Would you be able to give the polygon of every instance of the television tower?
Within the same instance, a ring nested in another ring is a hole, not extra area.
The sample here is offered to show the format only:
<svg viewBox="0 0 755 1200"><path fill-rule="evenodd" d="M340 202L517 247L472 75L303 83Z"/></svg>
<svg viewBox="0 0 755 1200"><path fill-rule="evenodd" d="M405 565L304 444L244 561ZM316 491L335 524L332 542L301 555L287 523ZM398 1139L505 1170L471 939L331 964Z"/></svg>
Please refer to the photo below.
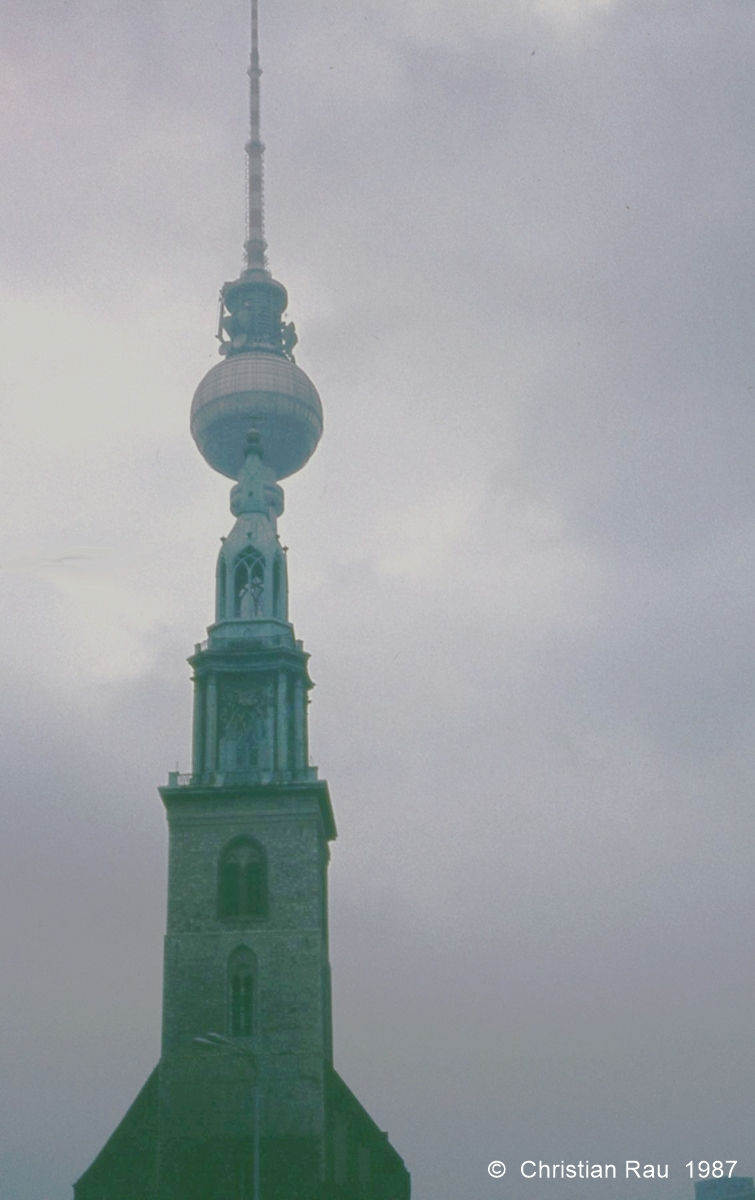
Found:
<svg viewBox="0 0 755 1200"><path fill-rule="evenodd" d="M169 827L168 915L165 947L161 1061L103 1150L73 1188L76 1200L409 1200L409 1175L398 1153L333 1068L327 890L329 842L337 836L328 787L310 764L307 726L308 658L289 620L286 557L276 529L284 501L279 481L305 466L322 435L322 406L315 386L293 360L296 332L285 319L287 291L270 273L264 234L263 155L260 127L260 68L257 0L252 0L245 258L240 276L221 288L218 334L222 359L200 382L191 407L191 433L208 465L236 482L231 491L232 526L217 559L215 619L191 657L194 691L192 771L184 777L175 771L160 791Z"/></svg>

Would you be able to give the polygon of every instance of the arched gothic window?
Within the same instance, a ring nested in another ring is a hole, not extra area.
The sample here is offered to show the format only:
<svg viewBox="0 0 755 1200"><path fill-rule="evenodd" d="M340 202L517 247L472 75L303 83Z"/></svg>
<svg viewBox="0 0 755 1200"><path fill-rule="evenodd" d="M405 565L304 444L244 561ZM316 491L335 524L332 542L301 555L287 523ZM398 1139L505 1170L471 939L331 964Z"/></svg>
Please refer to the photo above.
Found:
<svg viewBox="0 0 755 1200"><path fill-rule="evenodd" d="M226 610L226 560L222 550L218 558L216 573L216 620L220 621L225 619L227 615Z"/></svg>
<svg viewBox="0 0 755 1200"><path fill-rule="evenodd" d="M268 907L266 868L265 857L261 847L252 839L240 838L230 844L221 857L219 867L219 914L221 918L265 917Z"/></svg>
<svg viewBox="0 0 755 1200"><path fill-rule="evenodd" d="M273 616L280 617L281 581L281 560L279 555L276 555L273 562Z"/></svg>
<svg viewBox="0 0 755 1200"><path fill-rule="evenodd" d="M239 554L234 570L234 616L244 618L255 617L259 615L264 588L265 560L260 552L250 547Z"/></svg>
<svg viewBox="0 0 755 1200"><path fill-rule="evenodd" d="M256 968L255 956L248 947L238 947L230 956L228 964L228 1031L231 1037L251 1037L253 1032L254 1008L254 995Z"/></svg>

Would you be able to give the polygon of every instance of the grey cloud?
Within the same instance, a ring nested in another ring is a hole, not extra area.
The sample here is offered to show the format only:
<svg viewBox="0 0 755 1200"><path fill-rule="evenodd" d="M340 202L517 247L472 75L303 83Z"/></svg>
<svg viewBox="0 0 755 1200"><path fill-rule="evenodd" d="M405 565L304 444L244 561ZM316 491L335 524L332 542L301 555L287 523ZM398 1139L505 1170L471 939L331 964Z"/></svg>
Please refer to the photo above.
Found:
<svg viewBox="0 0 755 1200"><path fill-rule="evenodd" d="M593 5L566 21L542 4L307 5L291 0L262 10L270 264L288 288L301 342L297 357L324 395L327 435L307 470L286 484L293 620L313 659L313 754L331 783L340 831L332 865L337 1062L410 1162L417 1198L488 1195L491 1157L649 1155L677 1164L658 1200L689 1200L688 1157L733 1156L751 1174L751 1056L752 634L752 19L736 0ZM209 620L216 539L228 530L227 487L196 462L175 394L143 402L150 371L190 392L213 360L216 288L239 268L243 213L245 6L133 3L10 5L2 55L12 91L2 131L7 184L0 206L7 303L43 301L51 320L71 308L92 326L90 404L106 414L118 374L119 434L87 428L64 444L18 417L19 378L46 352L46 327L34 326L2 364L7 562L24 558L23 546L108 546L126 570L117 613L20 570L3 572L3 864L4 1010L13 1033L3 1051L8 1127L0 1180L14 1200L61 1200L129 1102L157 1054L164 831L155 787L189 750L190 692L185 657ZM111 349L136 310L155 333L122 390L130 354ZM114 667L104 650L128 637Z"/></svg>

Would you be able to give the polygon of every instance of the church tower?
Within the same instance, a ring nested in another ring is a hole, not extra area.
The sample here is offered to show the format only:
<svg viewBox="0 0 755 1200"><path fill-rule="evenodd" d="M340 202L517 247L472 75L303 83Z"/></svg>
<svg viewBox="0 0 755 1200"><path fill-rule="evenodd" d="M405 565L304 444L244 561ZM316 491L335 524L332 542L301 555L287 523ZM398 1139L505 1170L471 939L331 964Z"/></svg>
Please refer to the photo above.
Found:
<svg viewBox="0 0 755 1200"><path fill-rule="evenodd" d="M328 789L309 762L307 712L310 681L307 656L289 620L286 557L276 527L284 505L279 481L305 466L322 434L322 405L313 384L294 361L295 330L284 318L289 298L268 268L263 221L263 146L261 140L257 0L252 0L247 232L244 270L221 290L219 333L221 361L207 373L195 393L191 411L191 433L208 464L233 481L230 507L235 520L217 559L215 620L191 657L194 691L192 771L186 776L174 772L160 792L169 826L168 912L165 945L162 1050L159 1064L118 1128L73 1189L78 1200L409 1200L409 1177L402 1160L333 1068L327 893L328 846L337 834Z"/></svg>

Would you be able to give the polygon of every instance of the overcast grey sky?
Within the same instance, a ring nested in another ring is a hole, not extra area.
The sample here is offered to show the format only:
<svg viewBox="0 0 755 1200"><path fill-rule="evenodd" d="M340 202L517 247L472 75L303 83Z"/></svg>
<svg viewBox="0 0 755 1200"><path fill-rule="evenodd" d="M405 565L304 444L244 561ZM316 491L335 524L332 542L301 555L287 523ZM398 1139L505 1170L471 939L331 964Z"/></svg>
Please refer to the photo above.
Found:
<svg viewBox="0 0 755 1200"><path fill-rule="evenodd" d="M262 0L263 108L271 269L288 287L302 365L322 394L327 432L312 462L286 486L292 618L312 657L311 749L331 788L340 832L331 868L336 1065L413 1170L415 1200L627 1197L691 1200L688 1159L738 1159L737 1173L755 1173L752 908L755 769L753 583L755 8L743 0ZM190 689L186 657L210 620L217 539L229 530L228 484L204 465L187 432L192 391L215 360L216 291L241 268L248 12L245 0L3 0L0 6L0 450L4 517L0 542L3 800L0 810L1 1200L65 1200L158 1059L166 837L156 786L189 757ZM522 1158L670 1163L668 1185L525 1184L510 1175ZM505 1184L485 1172L494 1157L511 1164Z"/></svg>

